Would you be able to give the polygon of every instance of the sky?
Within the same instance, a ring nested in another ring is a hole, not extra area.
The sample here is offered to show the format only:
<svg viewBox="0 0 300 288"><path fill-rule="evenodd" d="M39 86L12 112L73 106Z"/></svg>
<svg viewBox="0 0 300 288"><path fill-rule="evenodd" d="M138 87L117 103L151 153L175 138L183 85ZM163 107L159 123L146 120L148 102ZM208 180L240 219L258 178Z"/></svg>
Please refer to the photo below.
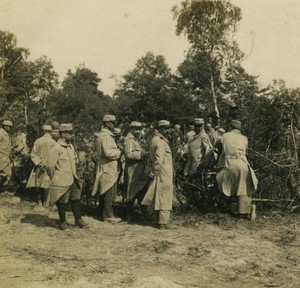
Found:
<svg viewBox="0 0 300 288"><path fill-rule="evenodd" d="M0 30L6 30L16 35L19 47L24 47L29 49L31 53L30 59L33 60L44 55L51 59L54 68L62 80L70 68L73 72L81 63L96 72L102 80L98 88L111 96L116 86L115 79L121 80L122 75L133 69L138 59L145 55L150 50L156 55L164 55L173 72L182 61L189 46L184 36L176 36L175 29L176 23L173 19L171 8L175 5L179 5L183 0L0 0ZM273 79L282 79L286 81L288 88L300 87L300 66L298 62L300 55L299 45L300 41L300 0L231 0L232 3L242 9L242 19L239 24L237 33L235 37L241 48L246 54L247 58L242 64L250 75L259 75L258 81L261 86L271 84Z"/></svg>

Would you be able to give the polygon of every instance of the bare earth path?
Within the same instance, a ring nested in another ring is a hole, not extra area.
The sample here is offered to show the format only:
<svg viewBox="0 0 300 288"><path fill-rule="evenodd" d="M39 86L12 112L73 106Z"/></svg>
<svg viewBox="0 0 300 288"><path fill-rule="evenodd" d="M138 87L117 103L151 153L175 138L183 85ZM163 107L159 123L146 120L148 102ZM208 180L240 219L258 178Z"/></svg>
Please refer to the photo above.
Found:
<svg viewBox="0 0 300 288"><path fill-rule="evenodd" d="M56 226L57 215L54 210L41 207L29 202L22 202L10 193L0 194L0 288L55 288L61 287L84 288L113 287L161 288L198 287L300 287L300 214L286 216L275 213L260 215L255 222L234 219L225 214L211 214L200 216L179 217L173 221L180 227L176 230L162 231L149 227L123 223L114 225L101 222L85 215L84 219L91 228L86 230L73 227L68 231L59 231ZM69 223L73 223L72 214L68 213Z"/></svg>

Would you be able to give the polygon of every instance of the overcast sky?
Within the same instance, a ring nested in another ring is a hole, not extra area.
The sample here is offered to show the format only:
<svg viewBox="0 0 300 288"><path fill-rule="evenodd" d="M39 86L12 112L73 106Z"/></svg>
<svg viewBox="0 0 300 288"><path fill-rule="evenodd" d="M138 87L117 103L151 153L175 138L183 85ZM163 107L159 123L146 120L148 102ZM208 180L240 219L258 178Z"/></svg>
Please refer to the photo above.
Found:
<svg viewBox="0 0 300 288"><path fill-rule="evenodd" d="M155 55L164 55L173 72L184 59L184 52L188 49L188 45L184 37L178 37L175 33L175 23L170 9L176 4L180 4L183 0L0 0L0 29L10 31L17 36L18 46L29 48L32 60L44 55L51 59L55 69L62 80L68 69L75 71L75 67L83 63L89 68L97 72L102 81L99 85L99 89L111 95L116 83L110 77L114 74L119 78L133 68L137 60L148 51L153 51ZM271 83L273 79L284 79L289 87L300 87L300 67L299 63L300 53L300 0L232 0L231 2L242 9L242 17L236 37L241 49L249 56L243 64L247 72L253 75L260 75L259 81L263 86Z"/></svg>

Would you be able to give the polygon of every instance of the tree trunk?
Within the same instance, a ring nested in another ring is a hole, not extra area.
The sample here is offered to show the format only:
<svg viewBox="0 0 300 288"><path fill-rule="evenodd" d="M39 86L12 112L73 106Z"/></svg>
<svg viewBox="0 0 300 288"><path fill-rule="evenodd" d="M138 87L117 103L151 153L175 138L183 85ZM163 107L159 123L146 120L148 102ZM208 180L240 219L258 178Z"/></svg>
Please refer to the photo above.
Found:
<svg viewBox="0 0 300 288"><path fill-rule="evenodd" d="M24 112L25 120L26 125L28 125L28 116L27 103L26 103L24 108Z"/></svg>
<svg viewBox="0 0 300 288"><path fill-rule="evenodd" d="M213 107L215 114L215 115L217 119L217 123L219 124L220 119L218 106L217 103L217 96L215 90L214 79L212 74L211 77L210 82L211 86L212 98Z"/></svg>

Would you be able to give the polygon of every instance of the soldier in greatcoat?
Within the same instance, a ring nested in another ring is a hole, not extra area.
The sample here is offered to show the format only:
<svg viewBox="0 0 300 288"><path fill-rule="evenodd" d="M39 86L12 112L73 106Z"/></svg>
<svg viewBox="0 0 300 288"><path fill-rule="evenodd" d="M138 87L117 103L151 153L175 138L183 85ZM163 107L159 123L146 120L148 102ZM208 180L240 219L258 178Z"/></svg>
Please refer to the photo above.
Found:
<svg viewBox="0 0 300 288"><path fill-rule="evenodd" d="M154 135L150 143L149 150L149 157L146 170L151 180L146 194L141 204L144 205L152 205L154 210L156 221L159 229L171 229L176 227L169 225L170 217L170 213L172 209L173 193L173 172L172 153L167 140L166 136L170 127L170 122L166 120L161 120L158 124L158 131Z"/></svg>
<svg viewBox="0 0 300 288"><path fill-rule="evenodd" d="M239 214L241 218L248 218L251 208L251 196L256 191L258 182L256 176L247 159L246 154L248 146L248 140L246 136L242 135L241 130L241 122L238 120L232 120L230 126L230 132L224 133L221 139L222 151L218 163L218 168L221 169L217 174L216 178L219 190L227 196L238 196L239 202Z"/></svg>
<svg viewBox="0 0 300 288"><path fill-rule="evenodd" d="M70 123L62 123L59 128L60 134L60 139L55 144L50 151L47 163L47 170L51 179L51 184L49 192L49 205L51 206L56 203L58 209L59 219L60 221L59 226L61 230L65 230L69 228L66 219L67 204L70 200L72 210L75 220L75 225L81 228L87 228L87 224L82 220L81 203L81 198L82 182L77 175L76 164L77 156L72 142L73 138L73 125Z"/></svg>
<svg viewBox="0 0 300 288"><path fill-rule="evenodd" d="M212 147L209 138L204 129L204 119L200 118L195 118L194 121L195 131L196 133L193 139L189 142L187 154L187 158L184 170L184 175L187 176L192 176L196 171L198 166L203 163L206 158L205 157L209 154L207 153L212 153Z"/></svg>
<svg viewBox="0 0 300 288"><path fill-rule="evenodd" d="M97 138L97 142L96 146L97 154L96 175L93 189L92 196L99 192L100 196L99 207L100 218L102 218L104 222L117 223L122 220L114 215L112 204L114 192L116 189L117 181L119 177L119 169L118 160L121 155L121 150L117 146L115 141L113 132L115 127L116 117L113 115L104 115L103 120L103 126Z"/></svg>
<svg viewBox="0 0 300 288"><path fill-rule="evenodd" d="M148 154L141 146L139 139L142 128L142 122L132 121L130 124L130 130L125 138L124 144L125 158L125 184L127 187L127 194L126 198L127 210L127 214L128 222L133 222L133 209L135 200L137 200L140 205L143 219L147 221L147 206L141 204L146 192L149 180L148 176L145 172L145 161Z"/></svg>
<svg viewBox="0 0 300 288"><path fill-rule="evenodd" d="M2 124L2 128L0 128L0 193L4 191L4 184L11 175L12 174L11 161L10 156L12 147L10 133L11 129L13 125L12 121L8 120L4 120Z"/></svg>
<svg viewBox="0 0 300 288"><path fill-rule="evenodd" d="M48 197L48 192L50 185L50 178L46 169L46 166L49 156L50 149L55 145L56 141L52 139L51 132L53 128L49 125L43 125L42 128L44 133L42 137L38 138L34 143L30 156L34 166L32 170L27 183L26 188L35 188L37 203L40 205L47 205L46 201Z"/></svg>

